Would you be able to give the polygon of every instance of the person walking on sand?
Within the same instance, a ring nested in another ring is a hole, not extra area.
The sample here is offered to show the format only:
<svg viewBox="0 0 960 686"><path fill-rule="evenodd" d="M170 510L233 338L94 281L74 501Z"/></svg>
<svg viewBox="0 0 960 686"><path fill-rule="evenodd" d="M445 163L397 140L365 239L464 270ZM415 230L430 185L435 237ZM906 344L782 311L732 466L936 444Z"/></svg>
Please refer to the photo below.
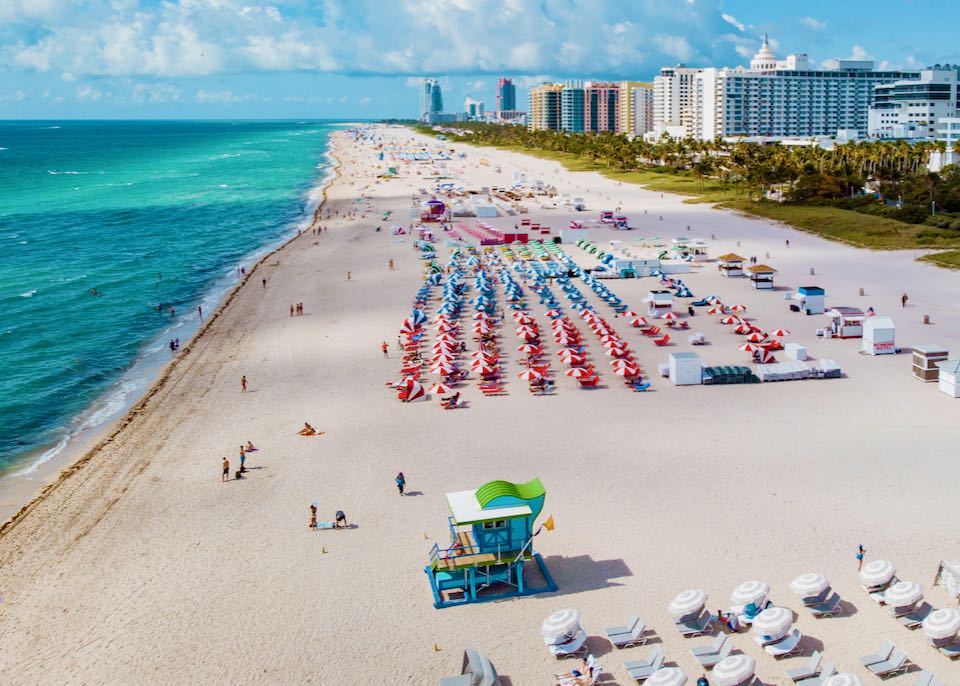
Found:
<svg viewBox="0 0 960 686"><path fill-rule="evenodd" d="M248 387L247 379L245 375L244 374L241 379L241 392L246 394Z"/></svg>
<svg viewBox="0 0 960 686"><path fill-rule="evenodd" d="M240 467L240 472L242 473L246 471L245 466L246 452L245 448L242 444L239 451Z"/></svg>
<svg viewBox="0 0 960 686"><path fill-rule="evenodd" d="M290 317L292 317L294 316L295 308L293 304L291 304L289 309L290 313Z"/></svg>
<svg viewBox="0 0 960 686"><path fill-rule="evenodd" d="M316 502L312 502L310 506L310 519L309 528L313 529L317 529L317 506Z"/></svg>
<svg viewBox="0 0 960 686"><path fill-rule="evenodd" d="M865 548L861 543L858 547L858 550L856 554L856 557L858 565L858 572L862 570L864 556L865 554Z"/></svg>
<svg viewBox="0 0 960 686"><path fill-rule="evenodd" d="M351 281L352 272L350 271L348 271L346 280L349 281Z"/></svg>
<svg viewBox="0 0 960 686"><path fill-rule="evenodd" d="M405 477L402 471L397 474L395 481L399 493L402 497L404 495L405 481Z"/></svg>
<svg viewBox="0 0 960 686"><path fill-rule="evenodd" d="M909 299L907 294L903 293L901 297L902 308L905 308Z"/></svg>
<svg viewBox="0 0 960 686"><path fill-rule="evenodd" d="M222 482L229 480L229 476L230 464L228 459L224 456L222 464Z"/></svg>
<svg viewBox="0 0 960 686"><path fill-rule="evenodd" d="M389 260L389 270L394 270L394 261L391 257Z"/></svg>
<svg viewBox="0 0 960 686"><path fill-rule="evenodd" d="M262 278L262 285L265 290L266 287L266 278Z"/></svg>
<svg viewBox="0 0 960 686"><path fill-rule="evenodd" d="M388 358L389 357L388 352L388 345L386 341L383 341L381 347L383 354L384 358Z"/></svg>

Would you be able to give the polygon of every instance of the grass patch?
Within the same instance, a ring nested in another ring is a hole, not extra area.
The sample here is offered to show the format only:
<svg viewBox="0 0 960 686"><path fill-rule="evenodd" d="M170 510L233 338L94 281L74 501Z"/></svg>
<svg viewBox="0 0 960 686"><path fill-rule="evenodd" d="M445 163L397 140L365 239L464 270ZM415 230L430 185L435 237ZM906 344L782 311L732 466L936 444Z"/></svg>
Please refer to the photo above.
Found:
<svg viewBox="0 0 960 686"><path fill-rule="evenodd" d="M944 268L960 270L960 250L952 250L948 251L925 255L918 258L921 261L930 263Z"/></svg>

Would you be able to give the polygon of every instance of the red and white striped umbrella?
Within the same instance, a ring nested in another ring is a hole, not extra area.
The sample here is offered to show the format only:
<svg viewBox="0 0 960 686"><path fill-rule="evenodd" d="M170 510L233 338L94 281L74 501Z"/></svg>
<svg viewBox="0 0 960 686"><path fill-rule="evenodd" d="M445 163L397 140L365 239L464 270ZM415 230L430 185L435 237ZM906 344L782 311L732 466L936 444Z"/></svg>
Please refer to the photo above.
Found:
<svg viewBox="0 0 960 686"><path fill-rule="evenodd" d="M623 348L609 348L605 350L605 355L612 357L623 357L629 355L629 351Z"/></svg>
<svg viewBox="0 0 960 686"><path fill-rule="evenodd" d="M442 383L438 383L431 387L429 393L434 394L442 395L450 392L450 387Z"/></svg>
<svg viewBox="0 0 960 686"><path fill-rule="evenodd" d="M584 368L580 367L574 367L565 371L565 375L569 377L576 378L582 378L587 376L591 374L591 372Z"/></svg>
<svg viewBox="0 0 960 686"><path fill-rule="evenodd" d="M434 354L433 359L436 362L442 361L446 362L450 362L456 359L454 355L448 352L440 351Z"/></svg>
<svg viewBox="0 0 960 686"><path fill-rule="evenodd" d="M607 334L600 338L601 343L620 342L621 340L619 336L615 334Z"/></svg>
<svg viewBox="0 0 960 686"><path fill-rule="evenodd" d="M614 368L613 373L616 375L624 377L629 377L636 376L639 372L639 368L636 367L626 366Z"/></svg>
<svg viewBox="0 0 960 686"><path fill-rule="evenodd" d="M442 320L434 324L434 329L441 332L445 332L453 330L455 327L446 321Z"/></svg>
<svg viewBox="0 0 960 686"><path fill-rule="evenodd" d="M641 316L631 319L630 324L634 327L638 327L643 326L648 324L648 320L644 317Z"/></svg>
<svg viewBox="0 0 960 686"><path fill-rule="evenodd" d="M579 354L579 351L573 348L567 347L561 349L556 353L558 356L562 356L566 354Z"/></svg>
<svg viewBox="0 0 960 686"><path fill-rule="evenodd" d="M731 310L737 312L745 312L748 308L744 305L740 304L736 304L730 307Z"/></svg>
<svg viewBox="0 0 960 686"><path fill-rule="evenodd" d="M582 364L586 361L585 357L581 355L573 355L569 356L565 356L560 358L562 362L569 365L574 366Z"/></svg>
<svg viewBox="0 0 960 686"><path fill-rule="evenodd" d="M471 317L475 320L483 320L485 321L491 319L491 316L485 312L478 311Z"/></svg>
<svg viewBox="0 0 960 686"><path fill-rule="evenodd" d="M778 338L790 335L790 331L782 328L778 328L771 331L770 335Z"/></svg>
<svg viewBox="0 0 960 686"><path fill-rule="evenodd" d="M747 335L747 340L754 343L759 343L763 341L767 336L764 334L758 332L754 332Z"/></svg>
<svg viewBox="0 0 960 686"><path fill-rule="evenodd" d="M479 323L474 326L474 332L480 334L484 334L492 332L492 328L489 324L483 323Z"/></svg>
<svg viewBox="0 0 960 686"><path fill-rule="evenodd" d="M543 350L538 346L527 343L522 345L518 346L518 351L530 355L539 353Z"/></svg>
<svg viewBox="0 0 960 686"><path fill-rule="evenodd" d="M561 316L562 313L558 310L556 309L552 309L547 311L546 315L552 318Z"/></svg>
<svg viewBox="0 0 960 686"><path fill-rule="evenodd" d="M613 339L602 342L603 348L610 348L614 347L619 348L626 348L627 344L623 340L619 339Z"/></svg>
<svg viewBox="0 0 960 686"><path fill-rule="evenodd" d="M738 347L740 350L745 352L752 353L761 348L751 343L746 343Z"/></svg>
<svg viewBox="0 0 960 686"><path fill-rule="evenodd" d="M530 342L538 339L539 335L537 332L530 331L519 334L519 337L523 340Z"/></svg>
<svg viewBox="0 0 960 686"><path fill-rule="evenodd" d="M662 315L661 314L661 319L668 321L673 321L678 320L679 316L673 312L668 312Z"/></svg>
<svg viewBox="0 0 960 686"><path fill-rule="evenodd" d="M707 310L708 315L714 315L721 314L725 313L722 307L712 307Z"/></svg>
<svg viewBox="0 0 960 686"><path fill-rule="evenodd" d="M530 381L541 379L543 378L543 374L535 370L531 369L526 369L518 374L518 377L523 380Z"/></svg>
<svg viewBox="0 0 960 686"><path fill-rule="evenodd" d="M469 356L475 359L485 357L489 357L490 355L489 353L483 350L476 350L471 352Z"/></svg>
<svg viewBox="0 0 960 686"><path fill-rule="evenodd" d="M752 330L750 326L746 324L740 324L733 329L735 333L743 335L748 334L752 332Z"/></svg>
<svg viewBox="0 0 960 686"><path fill-rule="evenodd" d="M492 374L496 371L494 367L482 362L478 364L474 364L474 371L482 375Z"/></svg>
<svg viewBox="0 0 960 686"><path fill-rule="evenodd" d="M519 335L530 332L538 333L538 328L536 327L521 325L516 328L516 333Z"/></svg>
<svg viewBox="0 0 960 686"><path fill-rule="evenodd" d="M430 369L431 373L449 373L454 369L453 365L449 362L441 361L433 363Z"/></svg>
<svg viewBox="0 0 960 686"><path fill-rule="evenodd" d="M721 324L730 325L742 322L741 321L740 318L734 315L729 315L720 319Z"/></svg>
<svg viewBox="0 0 960 686"><path fill-rule="evenodd" d="M635 361L631 358L619 358L611 361L612 366L615 368L623 366L636 366Z"/></svg>
<svg viewBox="0 0 960 686"><path fill-rule="evenodd" d="M633 310L629 310L621 315L625 318L635 318L639 316L639 314Z"/></svg>

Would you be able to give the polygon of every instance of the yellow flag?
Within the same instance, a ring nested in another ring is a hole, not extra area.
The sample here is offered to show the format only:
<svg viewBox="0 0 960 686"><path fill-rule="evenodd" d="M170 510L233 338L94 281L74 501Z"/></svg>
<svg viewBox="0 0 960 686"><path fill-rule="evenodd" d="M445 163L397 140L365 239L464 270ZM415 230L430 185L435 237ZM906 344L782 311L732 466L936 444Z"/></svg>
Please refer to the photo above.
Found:
<svg viewBox="0 0 960 686"><path fill-rule="evenodd" d="M547 518L548 519L544 522L543 527L548 531L552 531L555 525L554 520L552 515Z"/></svg>

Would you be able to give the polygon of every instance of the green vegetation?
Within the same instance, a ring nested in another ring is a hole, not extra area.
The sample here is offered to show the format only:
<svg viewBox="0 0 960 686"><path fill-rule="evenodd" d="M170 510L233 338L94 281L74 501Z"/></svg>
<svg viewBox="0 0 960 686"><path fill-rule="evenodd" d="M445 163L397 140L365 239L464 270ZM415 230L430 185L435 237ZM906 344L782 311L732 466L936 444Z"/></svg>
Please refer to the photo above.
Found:
<svg viewBox="0 0 960 686"><path fill-rule="evenodd" d="M960 248L960 168L951 165L938 174L926 172L925 162L931 150L943 150L942 143L868 142L839 145L828 151L816 146L766 145L663 139L655 144L612 134L574 134L552 131L529 131L524 127L468 123L445 127L445 134L458 142L497 147L560 162L570 171L595 171L622 182L642 185L655 191L689 195L687 202L709 202L725 208L782 222L829 239L869 249ZM922 259L943 266L957 266L960 250L926 256ZM783 195L784 203L766 199L773 192ZM419 126L420 131L435 136L431 127ZM885 202L885 198L897 199L896 205ZM935 203L938 212L930 216Z"/></svg>
<svg viewBox="0 0 960 686"><path fill-rule="evenodd" d="M960 250L951 250L922 256L918 258L921 261L928 262L946 268L960 270Z"/></svg>

